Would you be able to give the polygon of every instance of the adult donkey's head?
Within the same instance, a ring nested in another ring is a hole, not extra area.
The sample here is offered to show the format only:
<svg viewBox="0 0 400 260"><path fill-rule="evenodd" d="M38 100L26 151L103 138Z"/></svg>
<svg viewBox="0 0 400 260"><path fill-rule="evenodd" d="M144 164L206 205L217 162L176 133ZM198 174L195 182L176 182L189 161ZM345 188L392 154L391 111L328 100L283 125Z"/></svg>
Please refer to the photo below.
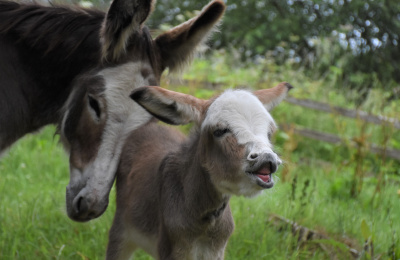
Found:
<svg viewBox="0 0 400 260"><path fill-rule="evenodd" d="M171 71L178 69L189 61L193 55L196 47L205 40L223 14L225 7L223 1L217 0L206 6L198 16L152 39L148 30L143 24L150 14L155 1L147 0L114 0L105 18L100 31L101 52L102 66L94 71L89 75L85 75L76 80L74 89L64 108L64 115L60 124L61 140L70 152L70 182L67 188L66 195L67 211L70 218L77 221L86 221L100 216L107 209L109 193L113 183L121 149L127 134L149 120L151 116L138 105L130 100L129 95L134 88L151 85L159 85L161 74L167 68Z"/></svg>

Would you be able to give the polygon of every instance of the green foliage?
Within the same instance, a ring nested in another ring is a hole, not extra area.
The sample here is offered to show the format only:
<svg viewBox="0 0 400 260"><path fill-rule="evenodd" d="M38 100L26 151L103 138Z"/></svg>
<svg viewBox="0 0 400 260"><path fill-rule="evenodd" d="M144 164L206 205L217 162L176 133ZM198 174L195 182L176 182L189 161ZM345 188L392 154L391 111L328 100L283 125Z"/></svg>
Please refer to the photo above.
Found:
<svg viewBox="0 0 400 260"><path fill-rule="evenodd" d="M355 94L352 98L360 104L367 98L371 89L395 90L390 98L399 99L400 67L398 60L400 60L399 34L400 30L400 6L396 0L371 0L361 1L341 0L337 1L325 0L312 1L308 0L295 1L291 0L280 1L276 0L252 0L234 1L226 0L227 10L220 28L220 32L215 34L209 44L212 49L220 49L228 52L242 63L263 63L270 59L276 64L283 65L287 63L291 64L316 79L323 78L332 79L330 85L347 92L351 89ZM155 11L147 22L150 28L157 29L155 34L169 29L197 15L202 7L208 4L209 0L192 1L158 0L155 6ZM91 3L106 10L110 0L52 0L56 2L79 3L88 7Z"/></svg>
<svg viewBox="0 0 400 260"><path fill-rule="evenodd" d="M376 88L393 89L400 83L400 67L398 61L400 57L399 39L400 23L400 6L396 0L378 0L356 1L345 0L335 1L324 0L314 1L305 0L299 1L286 0L282 1L273 0L263 1L257 0L231 1L226 1L227 11L220 29L220 33L215 35L210 44L213 48L224 49L248 62L259 62L266 58L272 59L279 64L290 62L309 70L310 75L328 77L334 68L336 82L335 87L354 90L359 92L357 99L362 102L366 97L370 89ZM150 25L161 28L166 23L168 28L194 16L196 12L209 2L208 0L194 1L159 0L156 6L156 10L150 20Z"/></svg>

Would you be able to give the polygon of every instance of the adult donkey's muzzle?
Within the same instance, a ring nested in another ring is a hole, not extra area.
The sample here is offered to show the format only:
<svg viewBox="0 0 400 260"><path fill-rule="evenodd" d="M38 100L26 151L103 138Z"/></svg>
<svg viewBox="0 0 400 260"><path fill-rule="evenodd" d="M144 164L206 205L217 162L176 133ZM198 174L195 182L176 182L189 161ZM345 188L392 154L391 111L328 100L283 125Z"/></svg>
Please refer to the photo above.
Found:
<svg viewBox="0 0 400 260"><path fill-rule="evenodd" d="M79 170L75 169L71 169L71 176L75 176L70 181L70 182L66 189L66 206L68 217L75 221L83 222L91 220L100 216L107 208L109 201L109 195L113 182L113 177L109 182L101 179L96 181L95 177L89 178L85 177L85 173L83 173Z"/></svg>
<svg viewBox="0 0 400 260"><path fill-rule="evenodd" d="M72 220L82 222L88 221L98 217L107 209L108 203L108 195L100 200L99 201L95 194L89 194L85 188L84 188L79 192L74 191L68 186L66 190L67 212L68 215Z"/></svg>

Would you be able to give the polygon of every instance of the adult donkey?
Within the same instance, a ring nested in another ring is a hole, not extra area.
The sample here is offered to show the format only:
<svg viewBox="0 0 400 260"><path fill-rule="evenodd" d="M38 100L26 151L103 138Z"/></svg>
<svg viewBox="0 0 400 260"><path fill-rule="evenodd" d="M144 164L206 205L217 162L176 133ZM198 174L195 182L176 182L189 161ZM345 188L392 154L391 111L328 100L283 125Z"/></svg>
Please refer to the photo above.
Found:
<svg viewBox="0 0 400 260"><path fill-rule="evenodd" d="M217 0L206 6L198 16L164 33L153 39L144 23L153 9L154 0L114 0L107 14L97 10L56 6L46 7L35 4L21 4L4 0L0 0L0 153L28 132L33 132L48 124L57 124L62 142L70 154L70 181L66 191L67 216L76 221L87 221L101 215L107 207L108 200L121 150L127 134L148 120L150 116L144 109L130 100L129 95L135 87L159 84L161 74L167 67L171 71L178 69L188 62L194 54L196 46L205 40L223 14L225 7L223 1Z"/></svg>

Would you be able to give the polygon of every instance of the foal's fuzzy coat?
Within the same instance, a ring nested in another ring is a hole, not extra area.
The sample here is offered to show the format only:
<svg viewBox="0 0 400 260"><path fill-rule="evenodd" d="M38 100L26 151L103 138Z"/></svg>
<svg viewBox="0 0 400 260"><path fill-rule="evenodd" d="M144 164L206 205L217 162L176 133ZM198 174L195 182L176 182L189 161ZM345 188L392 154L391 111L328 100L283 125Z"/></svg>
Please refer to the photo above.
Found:
<svg viewBox="0 0 400 260"><path fill-rule="evenodd" d="M291 87L288 83L281 83L277 87L252 93L245 91L228 91L213 100L203 100L157 87L145 87L133 92L131 96L135 101L158 119L171 124L184 124L194 120L196 128L188 139L176 129L155 123L155 118L130 134L123 150L117 174L117 208L113 224L109 236L107 259L127 259L136 248L140 247L157 259L223 259L225 246L234 228L234 223L229 205L229 198L233 195L254 196L264 189L273 187L272 175L281 162L278 156L273 152L269 137L275 128L275 123L267 110L278 104L284 97Z"/></svg>

